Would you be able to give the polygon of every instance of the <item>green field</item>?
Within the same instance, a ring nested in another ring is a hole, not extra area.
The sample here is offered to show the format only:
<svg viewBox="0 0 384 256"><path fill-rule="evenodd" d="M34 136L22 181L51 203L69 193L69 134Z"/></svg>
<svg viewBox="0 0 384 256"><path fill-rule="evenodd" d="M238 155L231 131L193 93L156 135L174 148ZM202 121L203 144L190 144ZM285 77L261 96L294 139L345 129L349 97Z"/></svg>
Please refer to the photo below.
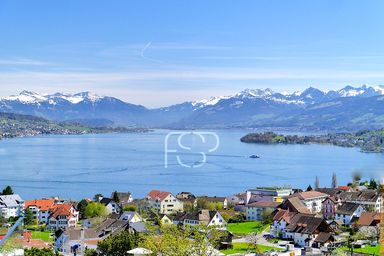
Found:
<svg viewBox="0 0 384 256"><path fill-rule="evenodd" d="M231 254L240 253L245 253L249 252L251 253L255 253L255 250L251 249L253 247L247 243L233 243L233 248L231 249L222 250L221 252L227 255ZM275 250L276 251L280 251L283 249L278 248L261 245L258 245L258 248L259 252L263 252Z"/></svg>
<svg viewBox="0 0 384 256"><path fill-rule="evenodd" d="M52 242L53 240L51 236L50 235L51 233L47 231L32 231L32 239L38 239L42 240L46 242Z"/></svg>
<svg viewBox="0 0 384 256"><path fill-rule="evenodd" d="M263 225L262 223L255 221L251 222L233 223L229 223L228 226L228 231L232 232L233 234L240 235L246 235L252 233L259 233L263 231L269 225Z"/></svg>
<svg viewBox="0 0 384 256"><path fill-rule="evenodd" d="M358 253L362 253L372 255L379 255L380 249L380 247L378 246L367 246L363 248L354 248L353 251ZM349 251L349 249L345 247L343 247L344 252L345 251Z"/></svg>

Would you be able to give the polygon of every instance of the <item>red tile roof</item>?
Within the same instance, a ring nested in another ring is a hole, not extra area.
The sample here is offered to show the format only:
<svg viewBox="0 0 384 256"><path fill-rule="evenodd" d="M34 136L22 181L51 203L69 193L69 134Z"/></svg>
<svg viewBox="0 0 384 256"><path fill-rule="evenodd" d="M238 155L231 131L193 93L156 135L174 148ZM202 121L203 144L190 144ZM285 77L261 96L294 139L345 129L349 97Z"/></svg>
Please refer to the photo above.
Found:
<svg viewBox="0 0 384 256"><path fill-rule="evenodd" d="M67 204L55 204L51 209L52 212L51 217L57 218L59 216L67 216L67 218L72 216L71 210L72 206L73 205Z"/></svg>
<svg viewBox="0 0 384 256"><path fill-rule="evenodd" d="M42 211L46 211L50 209L54 205L55 201L52 199L40 199L36 200L33 200L25 201L25 209L31 206L35 206L36 207L40 210Z"/></svg>
<svg viewBox="0 0 384 256"><path fill-rule="evenodd" d="M157 190L153 190L148 193L147 198L154 200L158 199L158 200L162 201L163 200L171 194L170 192L163 191Z"/></svg>
<svg viewBox="0 0 384 256"><path fill-rule="evenodd" d="M373 225L373 226L380 222L380 214L378 213L368 212L364 212L360 217L357 223L358 226L369 226Z"/></svg>

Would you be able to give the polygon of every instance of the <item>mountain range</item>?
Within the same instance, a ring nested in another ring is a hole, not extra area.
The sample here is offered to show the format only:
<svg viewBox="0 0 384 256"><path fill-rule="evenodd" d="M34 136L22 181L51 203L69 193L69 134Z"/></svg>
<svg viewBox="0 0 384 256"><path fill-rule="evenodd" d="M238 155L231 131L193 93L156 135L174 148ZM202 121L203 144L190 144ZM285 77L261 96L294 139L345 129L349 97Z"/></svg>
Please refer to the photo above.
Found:
<svg viewBox="0 0 384 256"><path fill-rule="evenodd" d="M182 103L166 107L151 109L138 105L128 103L113 97L99 96L90 92L85 92L74 94L57 93L53 94L39 94L32 92L24 91L17 95L0 98L0 112L37 116L56 121L63 121L80 123L95 126L132 126L137 127L190 129L197 128L265 128L303 130L346 130L379 129L384 127L384 86L364 86L358 87L347 86L339 90L334 90L326 92L312 87L308 88L301 92L287 93L275 92L270 89L247 89L233 95L212 97L207 99Z"/></svg>

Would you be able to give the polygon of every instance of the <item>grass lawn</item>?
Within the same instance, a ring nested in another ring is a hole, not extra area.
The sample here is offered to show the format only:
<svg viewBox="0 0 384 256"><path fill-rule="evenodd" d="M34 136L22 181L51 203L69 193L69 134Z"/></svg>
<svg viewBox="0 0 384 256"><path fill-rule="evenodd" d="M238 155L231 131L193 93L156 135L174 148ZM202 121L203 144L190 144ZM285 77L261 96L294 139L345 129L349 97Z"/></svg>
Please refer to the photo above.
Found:
<svg viewBox="0 0 384 256"><path fill-rule="evenodd" d="M367 246L363 248L354 248L353 251L358 253L362 253L372 255L380 255L380 246ZM342 248L344 249L342 250L349 251L349 248L345 247Z"/></svg>
<svg viewBox="0 0 384 256"><path fill-rule="evenodd" d="M229 223L228 226L228 231L232 232L233 234L240 235L244 235L256 232L257 233L259 233L265 229L268 225L263 225L262 223L255 221L251 222L233 223Z"/></svg>
<svg viewBox="0 0 384 256"><path fill-rule="evenodd" d="M248 243L233 243L233 248L231 249L222 250L221 252L227 255L231 254L240 253L247 253L248 251L249 250L249 252L253 253L255 252L254 250L250 250L248 249L250 248ZM261 245L258 245L260 252L264 252L273 250L277 251L281 251L283 249L278 248Z"/></svg>
<svg viewBox="0 0 384 256"><path fill-rule="evenodd" d="M42 240L46 242L52 242L53 240L50 235L52 233L48 231L32 231L32 239L38 239Z"/></svg>

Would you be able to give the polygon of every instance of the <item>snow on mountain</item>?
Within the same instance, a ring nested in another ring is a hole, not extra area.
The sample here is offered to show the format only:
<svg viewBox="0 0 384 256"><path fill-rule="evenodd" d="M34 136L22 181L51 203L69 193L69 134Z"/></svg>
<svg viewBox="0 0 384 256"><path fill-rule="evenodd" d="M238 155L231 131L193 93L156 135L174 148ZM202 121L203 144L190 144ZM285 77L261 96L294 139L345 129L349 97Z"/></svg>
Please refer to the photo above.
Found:
<svg viewBox="0 0 384 256"><path fill-rule="evenodd" d="M366 89L366 87L355 88L351 86L346 86L346 87L338 91L338 94L342 97L354 97L365 93Z"/></svg>
<svg viewBox="0 0 384 256"><path fill-rule="evenodd" d="M13 101L19 101L26 104L43 102L47 100L47 98L42 95L32 92L27 91L23 91L18 95L13 95L6 97L2 98L2 100Z"/></svg>
<svg viewBox="0 0 384 256"><path fill-rule="evenodd" d="M103 98L105 98L95 94L91 92L83 92L75 94L65 94L61 93L49 94L40 94L28 91L23 91L18 95L13 95L6 97L1 98L1 100L10 101L18 101L24 104L39 104L45 102L51 105L57 104L58 98L69 102L73 104L77 104L86 100L93 103Z"/></svg>

